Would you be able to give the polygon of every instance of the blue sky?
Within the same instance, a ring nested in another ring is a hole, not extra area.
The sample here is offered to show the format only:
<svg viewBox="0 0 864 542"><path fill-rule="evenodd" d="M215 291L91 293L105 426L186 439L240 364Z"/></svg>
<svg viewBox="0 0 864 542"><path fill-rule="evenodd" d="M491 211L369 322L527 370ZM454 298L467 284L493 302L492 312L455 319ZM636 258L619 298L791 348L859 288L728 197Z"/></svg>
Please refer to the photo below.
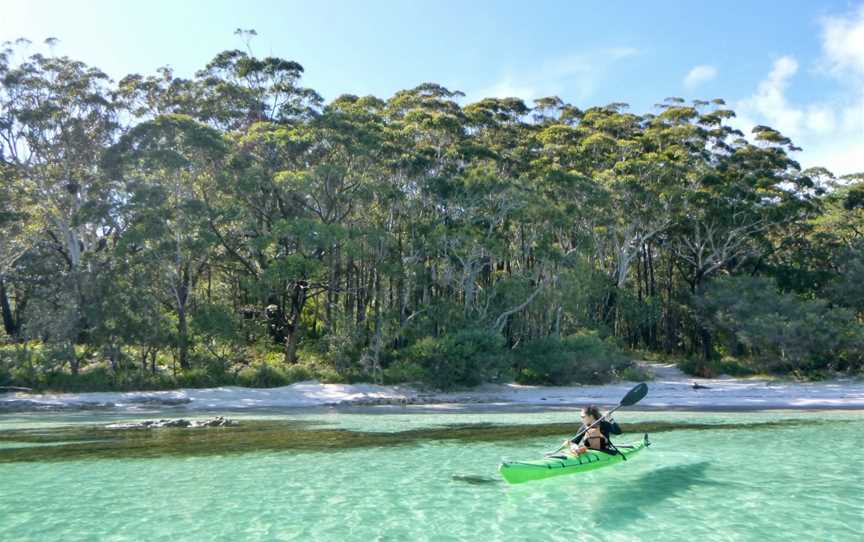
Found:
<svg viewBox="0 0 864 542"><path fill-rule="evenodd" d="M371 94L386 98L396 91L430 80L466 92L468 101L492 95L529 99L553 94L582 107L620 101L630 103L635 112L645 112L667 96L708 99L722 96L739 114L737 125L745 129L759 122L779 128L806 149L798 157L804 166L823 164L839 174L864 170L864 0L728 0L720 2L672 0L632 1L547 1L437 0L295 1L150 0L143 2L97 0L57 1L0 0L0 40L32 39L31 51L44 50L40 43L49 36L61 39L55 51L100 67L116 79L131 72L149 73L166 64L188 77L222 49L245 47L233 33L234 28L255 28L258 34L251 47L256 55L274 55L298 61L306 68L305 82L330 100L342 93Z"/></svg>

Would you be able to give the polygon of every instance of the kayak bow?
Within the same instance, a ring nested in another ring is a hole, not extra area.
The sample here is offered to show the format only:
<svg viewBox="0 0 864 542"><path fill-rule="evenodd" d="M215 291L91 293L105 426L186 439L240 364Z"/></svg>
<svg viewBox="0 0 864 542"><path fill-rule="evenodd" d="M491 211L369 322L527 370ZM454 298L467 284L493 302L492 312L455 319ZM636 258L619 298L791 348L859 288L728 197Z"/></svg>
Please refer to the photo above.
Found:
<svg viewBox="0 0 864 542"><path fill-rule="evenodd" d="M503 462L499 467L499 472L508 483L515 484L557 476L584 472L612 465L628 459L651 444L646 433L642 440L629 446L621 445L616 447L620 453L614 454L591 450L575 457L567 456L549 457L534 461L525 461Z"/></svg>

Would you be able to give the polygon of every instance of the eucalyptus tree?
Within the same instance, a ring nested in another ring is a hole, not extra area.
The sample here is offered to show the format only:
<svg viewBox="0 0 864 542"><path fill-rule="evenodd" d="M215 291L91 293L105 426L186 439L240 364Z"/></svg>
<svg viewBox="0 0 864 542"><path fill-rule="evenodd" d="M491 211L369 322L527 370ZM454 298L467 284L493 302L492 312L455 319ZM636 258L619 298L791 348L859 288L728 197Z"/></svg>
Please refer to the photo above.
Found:
<svg viewBox="0 0 864 542"><path fill-rule="evenodd" d="M601 288L596 309L590 311L592 320L615 323L620 289L624 288L633 259L640 253L644 243L667 226L668 215L657 211L661 204L655 187L661 184L651 177L650 162L643 157L650 149L644 136L644 123L641 117L624 112L625 104L616 104L581 111L566 104L558 104L558 119L546 118L537 134L538 146L532 163L537 181L534 187L543 192L540 208L548 218L557 254L564 266L571 266L584 257L598 270L607 276L608 287ZM560 314L556 318L555 328L560 329Z"/></svg>
<svg viewBox="0 0 864 542"><path fill-rule="evenodd" d="M550 327L553 334L561 335L562 321L570 321L576 327L594 319L594 310L581 302L586 299L579 294L597 282L593 267L587 263L593 260L595 233L591 226L598 216L598 210L602 209L603 192L599 184L584 172L579 144L585 133L578 125L583 112L557 98L547 98L537 101L534 115L537 126L533 139L525 200L526 207L522 214L522 221L533 228L536 240L546 247L544 251L535 250L549 263L550 286L546 295L552 297L538 309L554 320Z"/></svg>
<svg viewBox="0 0 864 542"><path fill-rule="evenodd" d="M398 285L400 304L400 325L418 325L420 321L430 322L434 336L438 334L447 318L445 307L448 301L444 295L445 285L439 282L441 273L437 260L438 246L442 241L440 226L446 213L446 187L449 179L463 170L467 162L465 154L469 141L465 126L465 115L456 100L464 95L433 83L425 83L412 89L399 91L387 101L385 112L390 142L401 152L391 163L390 183L395 191L404 195L400 200L399 215L406 218L397 234L402 271L406 281Z"/></svg>
<svg viewBox="0 0 864 542"><path fill-rule="evenodd" d="M563 112L571 108L556 97L537 100L534 112L516 98L482 100L465 108L472 136L474 166L469 170L475 178L465 187L480 203L472 219L476 225L487 228L480 242L488 247L488 269L481 284L485 298L479 315L496 334L507 328L507 337L511 344L559 332L561 319L560 260L556 247L557 216L554 211L558 203L581 197L574 194L571 186L564 188L550 184L561 180L559 157L550 158L543 145L554 126L561 127Z"/></svg>
<svg viewBox="0 0 864 542"><path fill-rule="evenodd" d="M190 347L188 317L189 306L196 284L208 267L215 242L204 212L203 193L212 186L214 177L219 176L230 146L221 133L198 122L186 115L167 114L137 125L121 138L108 160L118 168L129 195L120 212L128 222L122 246L145 266L154 268L150 284L159 284L155 289L157 298L176 315L178 359L182 368L190 368L188 352Z"/></svg>
<svg viewBox="0 0 864 542"><path fill-rule="evenodd" d="M752 144L742 139L734 142L730 152L713 156L715 166L695 178L684 200L680 220L672 241L675 252L686 268L685 279L695 293L707 278L723 269L734 271L769 250L763 243L767 234L805 217L811 206L807 190L813 186L808 176L801 175L799 166L786 152L795 148L790 141L775 130L765 127L755 127L754 131L756 143Z"/></svg>
<svg viewBox="0 0 864 542"><path fill-rule="evenodd" d="M304 68L297 62L276 57L259 58L239 50L227 50L218 54L205 67L196 74L196 88L195 105L196 117L216 127L226 130L242 130L257 122L295 123L314 117L319 111L323 99L313 90L298 85Z"/></svg>
<svg viewBox="0 0 864 542"><path fill-rule="evenodd" d="M711 157L711 168L702 170L686 193L681 209L681 216L669 241L693 295L701 295L706 280L722 271L733 272L753 263L772 250L770 235L806 217L812 207L808 191L813 185L807 176L801 175L799 166L786 152L795 148L789 139L771 128L760 126L754 128L755 144L740 138L731 143L728 150L717 152ZM714 354L709 331L700 323L697 328L702 346L703 356L706 360Z"/></svg>
<svg viewBox="0 0 864 542"><path fill-rule="evenodd" d="M200 110L198 97L199 89L194 80L176 77L173 70L169 67L162 67L157 70L157 75L143 76L139 74L130 74L122 78L117 84L115 95L118 101L129 116L137 122L151 120L160 115L175 113L191 115L195 116Z"/></svg>
<svg viewBox="0 0 864 542"><path fill-rule="evenodd" d="M14 268L15 264L27 251L31 243L26 226L29 221L30 217L23 206L17 190L13 190L13 186L17 187L12 172L12 168L0 161L0 315L2 315L3 327L6 334L15 339L19 338L21 309L24 304L22 299L17 300L17 309L13 305L7 283L7 276L10 270Z"/></svg>
<svg viewBox="0 0 864 542"><path fill-rule="evenodd" d="M98 261L92 256L105 250L117 227L105 213L104 203L115 197L117 193L99 169L101 152L114 142L118 129L116 109L108 87L108 77L101 71L69 58L33 54L17 64L5 66L0 94L2 156L7 167L11 167L16 184L27 186L28 204L38 207L39 227L64 264L64 272L55 278L56 306L61 308L51 332L65 340L73 373L78 371L78 360L71 352L72 342L86 340L91 317L86 314L90 293L88 281L98 272Z"/></svg>
<svg viewBox="0 0 864 542"><path fill-rule="evenodd" d="M12 122L4 103L0 107L0 137L3 142L0 146L0 314L2 314L3 328L7 335L17 339L20 326L20 321L14 311L7 286L7 274L14 264L26 251L28 246L22 226L27 217L20 197L22 188L15 172L14 164L6 159L7 150L13 142L7 127ZM0 54L0 81L4 80L9 68L9 58L13 51L10 47L4 47Z"/></svg>
<svg viewBox="0 0 864 542"><path fill-rule="evenodd" d="M864 280L864 174L846 176L836 181L831 189L819 199L823 211L808 222L809 230L804 247L795 247L804 269L809 275L818 273L820 281L810 281L811 289L815 285L821 293L837 305L847 307L855 311L859 320L864 321L864 294L860 286Z"/></svg>
<svg viewBox="0 0 864 542"><path fill-rule="evenodd" d="M271 335L284 346L286 360L296 362L297 330L308 293L310 275L318 272L315 258L305 258L307 246L316 245L315 232L303 227L302 220L306 211L302 203L284 188L285 172L302 170L306 167L305 154L312 146L303 124L319 114L321 99L314 91L297 85L304 69L296 62L272 57L262 59L238 50L221 52L197 74L194 85L195 99L191 114L211 126L229 133L233 150L224 176L214 180L202 196L207 212L209 228L236 268L235 275L242 277L239 294L244 304L251 305L252 313L266 313Z"/></svg>
<svg viewBox="0 0 864 542"><path fill-rule="evenodd" d="M522 227L513 228L512 224L518 221L518 213L523 208L526 191L520 184L528 169L529 125L524 121L529 109L521 100L514 98L488 98L465 107L467 126L471 133L471 166L453 180L454 186L449 195L453 230L448 236L449 256L459 262L460 290L464 296L466 315L474 311L478 276L482 270L487 278L484 282L487 298L482 310L482 318L491 317L488 313L490 297L496 295L491 271L503 264L509 266L511 273L530 273L534 256L530 252L535 232ZM521 245L522 250L514 253L513 247ZM496 327L503 327L504 318Z"/></svg>
<svg viewBox="0 0 864 542"><path fill-rule="evenodd" d="M344 359L345 350L360 352L363 370L380 376L380 353L383 341L386 304L384 285L388 279L393 284L398 208L401 195L389 182L390 163L394 156L383 114L384 102L376 98L345 95L332 102L319 116L307 123L303 134L309 143L304 154L305 168L280 172L277 177L286 193L303 205L305 227L314 234L313 242L306 243L311 252L307 258L320 266L308 288L309 296L316 296L315 308L325 308L325 332L328 336L329 350L336 358ZM339 312L337 304L341 296L345 310Z"/></svg>

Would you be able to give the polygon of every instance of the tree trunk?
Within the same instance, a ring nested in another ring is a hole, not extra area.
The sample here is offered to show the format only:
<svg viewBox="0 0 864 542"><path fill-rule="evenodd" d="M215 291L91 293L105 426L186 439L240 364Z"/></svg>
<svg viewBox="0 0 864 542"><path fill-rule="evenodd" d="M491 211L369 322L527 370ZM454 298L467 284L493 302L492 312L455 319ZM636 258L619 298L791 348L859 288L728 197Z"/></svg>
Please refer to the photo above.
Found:
<svg viewBox="0 0 864 542"><path fill-rule="evenodd" d="M344 279L346 293L344 305L345 319L348 324L353 320L355 299L356 291L353 282L354 274L354 267L353 260L349 255L345 268L345 281Z"/></svg>
<svg viewBox="0 0 864 542"><path fill-rule="evenodd" d="M188 357L189 345L187 314L189 295L190 280L189 263L185 262L179 269L178 278L178 282L175 286L175 296L178 321L177 325L178 335L178 352L180 367L184 370L190 369L190 365Z"/></svg>
<svg viewBox="0 0 864 542"><path fill-rule="evenodd" d="M177 310L178 320L177 328L178 330L178 352L180 367L185 370L191 368L188 359L188 325L185 304L178 306L178 312Z"/></svg>
<svg viewBox="0 0 864 542"><path fill-rule="evenodd" d="M292 287L290 303L290 309L288 317L284 327L285 331L284 346L284 359L286 363L291 364L297 363L297 348L301 317L306 300L307 289L308 285L305 281L295 281Z"/></svg>
<svg viewBox="0 0 864 542"><path fill-rule="evenodd" d="M297 363L297 336L296 325L288 325L286 329L284 347L284 361L288 364L293 364Z"/></svg>
<svg viewBox="0 0 864 542"><path fill-rule="evenodd" d="M710 331L698 317L696 322L699 340L701 345L703 362L710 361L713 357L713 343L712 336ZM702 272L702 270L698 270L694 273L692 285L692 293L694 297L703 294L703 283L705 275Z"/></svg>
<svg viewBox="0 0 864 542"><path fill-rule="evenodd" d="M380 353L382 341L382 319L381 302L382 290L380 273L376 265L374 284L374 299L373 303L374 319L374 333L372 341L372 370L373 380L380 383L382 379L380 360Z"/></svg>
<svg viewBox="0 0 864 542"><path fill-rule="evenodd" d="M80 361L77 357L75 350L74 342L70 342L66 343L67 350L67 354L69 358L70 364L70 368L73 375L75 376L79 375Z"/></svg>
<svg viewBox="0 0 864 542"><path fill-rule="evenodd" d="M673 294L673 282L674 278L673 271L673 261L671 255L669 255L669 261L667 269L667 296L664 314L665 334L665 349L667 353L673 352L675 345L675 331L672 312Z"/></svg>
<svg viewBox="0 0 864 542"><path fill-rule="evenodd" d="M0 275L0 313L2 313L3 326L6 333L8 335L14 340L19 340L20 325L12 311L6 287L6 278Z"/></svg>

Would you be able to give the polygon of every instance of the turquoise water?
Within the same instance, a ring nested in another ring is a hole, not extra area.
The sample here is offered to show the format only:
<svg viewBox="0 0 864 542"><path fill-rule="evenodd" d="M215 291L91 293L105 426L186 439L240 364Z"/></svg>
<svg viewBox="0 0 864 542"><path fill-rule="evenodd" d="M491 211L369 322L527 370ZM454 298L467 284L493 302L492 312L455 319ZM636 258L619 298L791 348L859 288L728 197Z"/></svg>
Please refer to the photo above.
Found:
<svg viewBox="0 0 864 542"><path fill-rule="evenodd" d="M506 485L495 473L500 459L533 459L565 437L574 412L439 414L272 413L232 415L242 423L235 429L167 429L160 432L107 432L99 427L131 416L90 412L50 415L25 414L0 416L0 514L0 541L166 540L454 540L621 540L859 540L864 524L864 415L856 412L781 412L735 413L626 412L617 417L634 431L617 441L636 440L638 428L656 427L650 448L632 460L603 470L514 486Z"/></svg>

